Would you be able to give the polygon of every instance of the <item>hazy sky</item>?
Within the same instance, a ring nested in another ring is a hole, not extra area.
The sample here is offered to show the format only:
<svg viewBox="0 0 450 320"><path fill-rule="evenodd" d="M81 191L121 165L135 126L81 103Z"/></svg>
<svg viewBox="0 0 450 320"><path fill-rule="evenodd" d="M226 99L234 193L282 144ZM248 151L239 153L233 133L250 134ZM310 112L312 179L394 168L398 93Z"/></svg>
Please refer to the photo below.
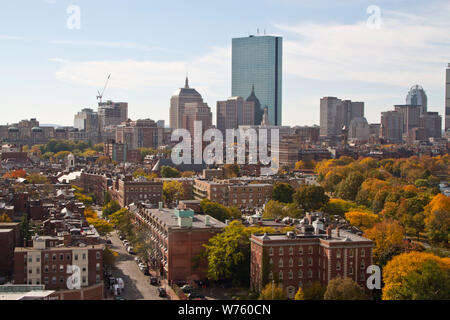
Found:
<svg viewBox="0 0 450 320"><path fill-rule="evenodd" d="M168 124L170 97L175 90L184 85L185 72L189 73L190 85L198 90L213 111L215 123L216 101L225 99L231 95L231 38L256 34L257 28L270 34L284 36L283 69L283 125L310 125L319 123L319 99L325 95L365 102L366 116L369 122L380 122L380 111L390 110L394 104L404 104L408 89L415 84L421 84L428 94L429 110L444 113L445 68L450 61L450 1L429 1L285 0L220 0L167 0L163 1L143 0L0 0L0 124L10 123L35 116L42 123L73 125L73 115L83 107L96 108L97 89L101 89L108 74L112 74L104 99L129 102L129 116L133 119L142 118L165 119ZM373 13L366 13L369 5L377 5L381 11L380 28L370 28L367 23ZM77 26L76 11L67 11L73 4L80 9L80 28L67 28Z"/></svg>

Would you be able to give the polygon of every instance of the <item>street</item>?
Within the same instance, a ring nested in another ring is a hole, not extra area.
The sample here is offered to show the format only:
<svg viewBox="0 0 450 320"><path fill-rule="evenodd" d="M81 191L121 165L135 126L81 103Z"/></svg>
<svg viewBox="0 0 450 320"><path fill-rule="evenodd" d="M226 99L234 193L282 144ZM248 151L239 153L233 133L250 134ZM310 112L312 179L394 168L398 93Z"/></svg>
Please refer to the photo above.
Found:
<svg viewBox="0 0 450 320"><path fill-rule="evenodd" d="M137 264L134 260L135 256L128 253L115 231L110 234L109 239L113 242L110 246L111 250L118 252L119 255L116 259L115 267L112 270L113 276L117 278L119 277L123 279L124 283L124 290L121 296L126 300L165 300L160 298L156 292L157 287L149 284L149 277L144 275L140 270Z"/></svg>

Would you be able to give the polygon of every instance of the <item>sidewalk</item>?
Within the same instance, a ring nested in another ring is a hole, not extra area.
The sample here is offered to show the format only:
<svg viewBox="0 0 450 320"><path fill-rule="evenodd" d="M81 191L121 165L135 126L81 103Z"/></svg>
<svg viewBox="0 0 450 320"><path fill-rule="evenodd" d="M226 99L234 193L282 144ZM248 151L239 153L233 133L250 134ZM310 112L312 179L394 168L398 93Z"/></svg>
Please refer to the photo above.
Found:
<svg viewBox="0 0 450 320"><path fill-rule="evenodd" d="M160 278L157 274L156 270L154 270L149 267L149 271L152 277L155 277L159 279L161 283L160 287L164 287L168 296L169 298L170 296L170 300L180 300L176 293L168 283L166 279L160 279Z"/></svg>

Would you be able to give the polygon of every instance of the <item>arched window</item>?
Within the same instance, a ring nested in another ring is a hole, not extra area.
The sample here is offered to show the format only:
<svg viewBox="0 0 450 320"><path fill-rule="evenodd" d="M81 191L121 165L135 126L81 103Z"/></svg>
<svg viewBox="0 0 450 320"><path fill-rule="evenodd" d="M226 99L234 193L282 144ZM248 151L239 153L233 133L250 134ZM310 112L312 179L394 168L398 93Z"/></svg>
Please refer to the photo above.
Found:
<svg viewBox="0 0 450 320"><path fill-rule="evenodd" d="M269 255L272 256L273 254L273 247L270 247L269 250Z"/></svg>
<svg viewBox="0 0 450 320"><path fill-rule="evenodd" d="M337 261L336 266L336 270L341 270L341 262L339 261Z"/></svg>
<svg viewBox="0 0 450 320"><path fill-rule="evenodd" d="M313 265L313 261L311 257L309 257L308 260L308 266L312 266Z"/></svg>
<svg viewBox="0 0 450 320"><path fill-rule="evenodd" d="M279 274L279 280L283 280L283 271L280 271Z"/></svg>
<svg viewBox="0 0 450 320"><path fill-rule="evenodd" d="M298 278L301 279L303 278L303 272L304 271L300 270L298 272Z"/></svg>
<svg viewBox="0 0 450 320"><path fill-rule="evenodd" d="M273 260L274 259L270 258L269 263L271 265L273 265Z"/></svg>
<svg viewBox="0 0 450 320"><path fill-rule="evenodd" d="M303 246L300 246L298 249L298 254L301 255L303 254Z"/></svg>
<svg viewBox="0 0 450 320"><path fill-rule="evenodd" d="M273 273L274 272L270 271L268 276L269 278L269 280L273 280Z"/></svg>
<svg viewBox="0 0 450 320"><path fill-rule="evenodd" d="M283 266L283 259L279 259L279 267L282 268Z"/></svg>
<svg viewBox="0 0 450 320"><path fill-rule="evenodd" d="M290 270L288 276L291 281L293 278L293 274L292 270Z"/></svg>
<svg viewBox="0 0 450 320"><path fill-rule="evenodd" d="M313 273L311 269L308 269L308 278L312 278L313 277Z"/></svg>
<svg viewBox="0 0 450 320"><path fill-rule="evenodd" d="M298 262L298 266L303 266L303 258L299 258Z"/></svg>
<svg viewBox="0 0 450 320"><path fill-rule="evenodd" d="M284 255L284 252L283 247L280 247L279 250L279 255Z"/></svg>
<svg viewBox="0 0 450 320"><path fill-rule="evenodd" d="M293 260L291 257L289 260L289 267L293 267Z"/></svg>
<svg viewBox="0 0 450 320"><path fill-rule="evenodd" d="M341 258L341 249L337 249L336 254L336 258Z"/></svg>

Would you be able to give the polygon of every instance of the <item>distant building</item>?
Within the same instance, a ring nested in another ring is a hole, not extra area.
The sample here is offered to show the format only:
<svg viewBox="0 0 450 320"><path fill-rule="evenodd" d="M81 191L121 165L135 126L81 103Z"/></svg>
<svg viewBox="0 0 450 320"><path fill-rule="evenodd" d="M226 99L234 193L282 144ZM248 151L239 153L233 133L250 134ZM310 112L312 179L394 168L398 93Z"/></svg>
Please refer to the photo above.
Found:
<svg viewBox="0 0 450 320"><path fill-rule="evenodd" d="M186 103L184 108L184 112L182 118L182 128L188 130L190 133L193 140L194 138L194 128L195 122L202 122L202 134L207 130L212 127L212 113L210 107L205 103L193 102L191 103Z"/></svg>
<svg viewBox="0 0 450 320"><path fill-rule="evenodd" d="M320 100L320 134L322 137L333 138L339 137L342 133L342 129L344 126L348 128L352 120L356 118L364 117L364 102L353 102L349 100L342 100L335 97L325 97Z"/></svg>
<svg viewBox="0 0 450 320"><path fill-rule="evenodd" d="M86 109L83 109L74 116L74 128L77 128L79 131L96 132L98 131L99 124L99 120L98 113L89 108L84 108Z"/></svg>
<svg viewBox="0 0 450 320"><path fill-rule="evenodd" d="M251 101L246 101L241 97L231 97L225 101L217 101L217 120L216 122L217 128L223 132L227 129L238 129L239 126L244 125L255 125L255 102Z"/></svg>
<svg viewBox="0 0 450 320"><path fill-rule="evenodd" d="M189 87L188 79L186 76L186 80L184 88L179 89L172 95L170 103L170 128L175 129L173 130L182 128L182 121L186 103L196 103L203 104L203 99L201 95L194 89Z"/></svg>
<svg viewBox="0 0 450 320"><path fill-rule="evenodd" d="M127 176L124 178L117 178L113 181L113 185L110 191L113 198L123 207L127 206L132 203L147 202L155 205L162 201L163 197L163 183L155 181L149 181L144 178L133 179L131 176Z"/></svg>
<svg viewBox="0 0 450 320"><path fill-rule="evenodd" d="M417 128L420 127L420 118L421 106L411 105L394 105L395 111L402 113L403 117L403 134L408 135L409 131L413 129L413 128Z"/></svg>
<svg viewBox="0 0 450 320"><path fill-rule="evenodd" d="M253 86L261 105L262 110L267 107L269 110L269 120L271 125L276 125L281 126L282 120L282 37L268 36L251 36L247 37L237 38L232 39L232 96L236 97L238 96L245 97L251 91Z"/></svg>
<svg viewBox="0 0 450 320"><path fill-rule="evenodd" d="M437 113L439 112L424 112L420 117L420 127L425 129L427 138L435 138L440 139L442 136L442 117Z"/></svg>
<svg viewBox="0 0 450 320"><path fill-rule="evenodd" d="M98 107L98 111L99 125L102 131L109 126L116 126L128 120L128 103L120 102L107 101L105 102L99 102Z"/></svg>
<svg viewBox="0 0 450 320"><path fill-rule="evenodd" d="M450 64L449 62L448 67L446 70L446 81L445 98L446 96L445 105L445 131L446 131L450 129Z"/></svg>
<svg viewBox="0 0 450 320"><path fill-rule="evenodd" d="M422 114L427 112L427 96L423 88L419 85L414 85L410 90L407 95L405 104L408 105L420 106L420 113Z"/></svg>
<svg viewBox="0 0 450 320"><path fill-rule="evenodd" d="M404 118L402 113L398 111L389 111L381 113L381 117L380 136L385 140L391 142L401 142L403 138Z"/></svg>
<svg viewBox="0 0 450 320"><path fill-rule="evenodd" d="M370 133L370 127L365 117L360 117L352 119L349 126L348 136L348 140L349 140L362 143L368 142Z"/></svg>

